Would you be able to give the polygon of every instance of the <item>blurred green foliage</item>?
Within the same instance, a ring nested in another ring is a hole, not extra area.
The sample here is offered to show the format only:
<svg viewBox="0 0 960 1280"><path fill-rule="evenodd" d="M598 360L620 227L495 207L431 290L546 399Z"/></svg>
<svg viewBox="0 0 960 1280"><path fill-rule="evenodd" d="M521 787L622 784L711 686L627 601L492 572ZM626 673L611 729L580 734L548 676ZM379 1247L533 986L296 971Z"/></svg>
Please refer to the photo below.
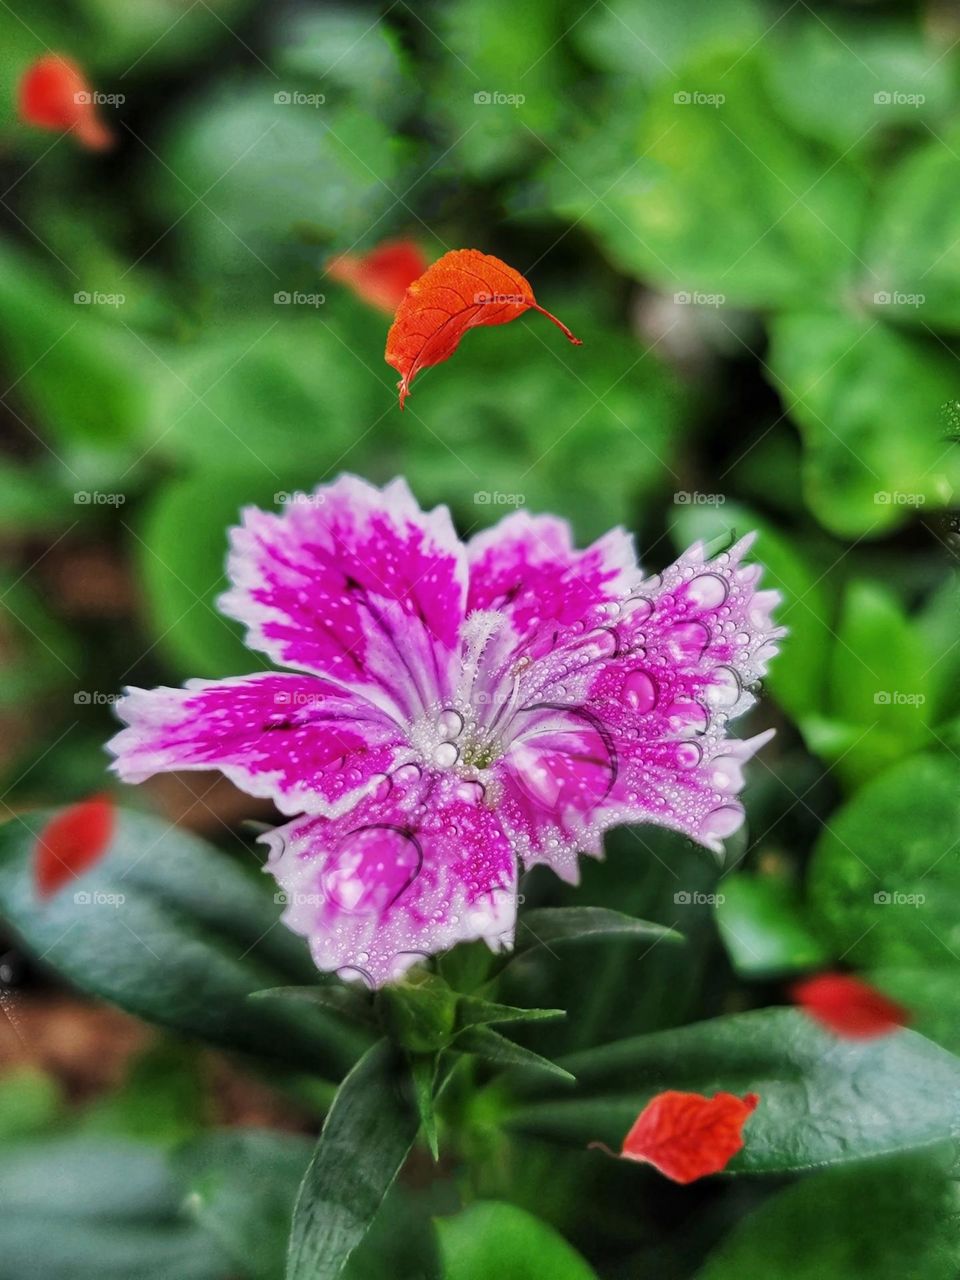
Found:
<svg viewBox="0 0 960 1280"><path fill-rule="evenodd" d="M594 904L680 931L682 948L620 937L525 952L498 978L496 1001L567 1010L566 1020L511 1028L514 1051L603 1064L613 1042L643 1038L630 1070L664 1052L698 1084L716 1088L747 1024L721 1016L712 1032L683 1031L686 1023L781 1001L794 975L820 966L853 966L909 1008L935 1067L959 1048L960 665L958 347L960 332L960 23L942 3L779 4L776 0L538 0L507 10L495 0L351 7L316 2L36 0L28 14L1 5L0 467L0 776L9 809L55 805L105 785L103 752L118 687L242 673L262 667L214 605L224 583L225 530L247 502L270 507L347 469L381 482L402 471L423 503L448 502L464 536L520 505L567 515L582 543L620 522L633 531L651 572L699 537L715 548L750 529L789 634L745 733L775 723L779 736L750 767L747 828L722 865L669 832L620 830L575 890L535 870L522 884L528 908ZM488 1064L452 1071L436 1106L447 1167L390 1193L348 1275L472 1276L492 1267L485 1240L507 1241L531 1274L665 1277L955 1275L955 1187L936 1160L809 1173L784 1188L745 1180L676 1192L649 1173L506 1126L511 1090ZM62 1137L66 1104L42 1074L0 1081L0 1131L14 1149L5 1173L0 1277L282 1275L286 1226L307 1147L272 1134L209 1134L187 1051L163 1047ZM300 943L278 931L267 891L202 843L133 812L97 887L127 893L129 916L157 953L146 966L137 941L88 920L64 941L72 904L39 910L26 875L33 818L4 829L0 897L26 945L83 988L191 1035L339 1077L368 1039L329 1011L244 999L250 991L312 975ZM585 343L572 349L536 317L468 336L452 361L423 375L402 416L383 349L388 321L325 276L326 259L398 236L415 238L428 256L475 245L513 264ZM79 59L97 90L123 99L100 109L118 143L102 155L18 123L12 102L23 69L50 47ZM812 1078L778 1058L779 1014L753 1044L790 1077L780 1127ZM440 966L465 991L485 981L487 957L462 948ZM611 1111L564 1103L581 1128L638 1101L636 1078ZM823 1057L823 1090L845 1100L848 1080ZM869 1133L870 1097L848 1109ZM909 1121L911 1076L893 1099Z"/></svg>

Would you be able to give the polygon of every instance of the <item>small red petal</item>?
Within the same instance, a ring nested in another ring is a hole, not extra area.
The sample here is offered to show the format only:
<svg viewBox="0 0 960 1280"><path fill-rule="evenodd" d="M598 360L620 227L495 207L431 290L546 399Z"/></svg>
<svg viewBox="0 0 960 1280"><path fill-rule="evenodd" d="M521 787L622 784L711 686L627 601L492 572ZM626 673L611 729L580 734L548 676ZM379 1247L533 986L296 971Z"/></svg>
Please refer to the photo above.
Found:
<svg viewBox="0 0 960 1280"><path fill-rule="evenodd" d="M687 1184L707 1175L721 1171L744 1145L742 1134L744 1124L759 1102L758 1095L751 1093L742 1098L721 1091L710 1098L700 1094L676 1091L666 1091L654 1097L641 1113L625 1138L621 1155L626 1158L651 1164L665 1176L681 1184Z"/></svg>
<svg viewBox="0 0 960 1280"><path fill-rule="evenodd" d="M39 896L46 898L93 866L105 852L112 838L115 824L115 808L110 795L100 794L67 808L51 819L37 837L35 849L35 882Z"/></svg>
<svg viewBox="0 0 960 1280"><path fill-rule="evenodd" d="M90 86L82 70L74 61L58 54L48 54L36 61L24 72L19 85L19 116L24 123L44 129L72 132L82 144L92 149L103 149L112 143L114 137L99 119Z"/></svg>
<svg viewBox="0 0 960 1280"><path fill-rule="evenodd" d="M428 263L420 247L412 240L398 240L384 243L364 256L344 254L331 258L326 265L327 274L333 279L350 287L362 300L391 314L395 313L410 284L427 271Z"/></svg>
<svg viewBox="0 0 960 1280"><path fill-rule="evenodd" d="M853 1039L869 1039L887 1034L910 1021L907 1010L855 976L836 973L825 973L795 984L792 989L792 997L812 1018L840 1036Z"/></svg>

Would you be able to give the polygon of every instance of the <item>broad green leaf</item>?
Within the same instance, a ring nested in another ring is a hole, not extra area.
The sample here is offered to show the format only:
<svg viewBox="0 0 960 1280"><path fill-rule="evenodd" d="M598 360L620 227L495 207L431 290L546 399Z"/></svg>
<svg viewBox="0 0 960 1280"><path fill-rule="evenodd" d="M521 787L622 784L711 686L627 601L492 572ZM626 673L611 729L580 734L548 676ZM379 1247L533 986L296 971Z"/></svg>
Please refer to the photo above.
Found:
<svg viewBox="0 0 960 1280"><path fill-rule="evenodd" d="M452 1047L458 1051L472 1053L488 1064L504 1070L515 1068L532 1068L539 1072L572 1082L574 1077L567 1071L550 1060L506 1038L488 1026L473 1026L465 1029L458 1035Z"/></svg>
<svg viewBox="0 0 960 1280"><path fill-rule="evenodd" d="M331 101L346 95L367 105L382 118L394 119L408 109L410 95L416 90L394 29L388 24L378 20L374 10L345 6L292 12L281 28L276 58L280 71L300 84L307 81L321 89Z"/></svg>
<svg viewBox="0 0 960 1280"><path fill-rule="evenodd" d="M960 713L960 629L957 624L960 617L960 573L953 569L944 579L942 583L932 594L914 620L926 646L926 659L921 670L930 691L931 705L929 715L930 723L936 726Z"/></svg>
<svg viewBox="0 0 960 1280"><path fill-rule="evenodd" d="M402 215L397 195L411 183L409 140L392 134L379 117L332 94L329 104L321 92L265 75L236 82L217 81L207 96L183 109L153 171L152 183L163 219L178 220L178 238L194 272L216 281L220 295L235 288L249 301L269 302L275 292L301 287L302 253L298 244L306 227L317 237L349 247L356 240L356 229L376 227L378 235L387 235ZM324 292L317 271L317 292Z"/></svg>
<svg viewBox="0 0 960 1280"><path fill-rule="evenodd" d="M238 523L241 509L248 502L272 508L278 482L268 473L241 473L219 470L214 484L209 471L170 481L156 489L140 530L134 535L133 548L145 592L151 634L156 635L158 648L184 677L216 677L252 673L267 666L265 658L247 649L242 641L243 628L217 611L216 598L227 586L225 570L229 528Z"/></svg>
<svg viewBox="0 0 960 1280"><path fill-rule="evenodd" d="M772 321L768 368L805 442L804 489L809 507L824 526L841 537L879 537L923 510L950 504L960 486L960 449L946 443L940 409L956 392L956 364L951 354L935 341L898 331L873 318L810 310L780 316Z"/></svg>
<svg viewBox="0 0 960 1280"><path fill-rule="evenodd" d="M30 950L85 992L107 1000L136 1015L214 1043L289 1062L334 1076L350 1063L364 1041L315 1010L286 1008L279 1002L249 1002L249 992L307 976L313 969L303 942L277 925L278 911L266 885L200 839L147 815L121 810L110 850L98 864L47 901L37 899L31 866L37 833L52 814L43 812L13 818L0 828L0 910Z"/></svg>
<svg viewBox="0 0 960 1280"><path fill-rule="evenodd" d="M760 5L753 0L681 0L669 5L647 5L641 0L612 0L585 12L570 32L573 41L591 61L606 71L637 75L646 83L652 85L674 75L690 58L729 53L730 64L763 33L768 24Z"/></svg>
<svg viewBox="0 0 960 1280"><path fill-rule="evenodd" d="M730 1170L757 1173L788 1172L947 1143L960 1134L956 1097L960 1082L960 1060L913 1031L902 1031L867 1043L840 1039L826 1032L799 1010L764 1009L616 1042L563 1059L561 1064L577 1075L578 1086L566 1100L541 1100L519 1104L506 1123L518 1130L576 1144L598 1139L617 1149L634 1120L653 1095L666 1089L759 1094L760 1102L745 1130L745 1149L735 1157Z"/></svg>
<svg viewBox="0 0 960 1280"><path fill-rule="evenodd" d="M350 1257L366 1235L383 1200L404 1163L421 1122L412 1098L409 1074L388 1042L382 1041L371 1047L344 1079L328 1115L296 1200L287 1261L286 1280L330 1280L341 1275Z"/></svg>
<svg viewBox="0 0 960 1280"><path fill-rule="evenodd" d="M847 735L837 734L838 752L833 753L822 735L822 754L852 787L930 741L926 708L928 699L927 652L921 637L894 596L878 583L862 580L848 584L830 661L828 705L831 719L856 731Z"/></svg>
<svg viewBox="0 0 960 1280"><path fill-rule="evenodd" d="M954 95L951 81L952 63L915 21L888 20L877 13L832 11L825 19L810 20L809 10L790 14L771 31L763 46L769 83L784 119L796 130L834 146L838 152L859 151L881 152L892 130L912 128L928 138L925 127L937 129L937 118L949 109Z"/></svg>
<svg viewBox="0 0 960 1280"><path fill-rule="evenodd" d="M490 1201L477 1201L456 1215L435 1219L444 1267L445 1280L486 1280L496 1275L515 1280L596 1280L596 1274L576 1251L551 1227L515 1205Z"/></svg>
<svg viewBox="0 0 960 1280"><path fill-rule="evenodd" d="M750 979L770 978L821 966L829 960L830 953L808 924L791 886L781 878L770 875L740 873L725 877L721 882L716 908L717 924L732 965L740 976Z"/></svg>
<svg viewBox="0 0 960 1280"><path fill-rule="evenodd" d="M300 1136L250 1128L206 1133L177 1152L173 1168L185 1191L184 1212L223 1248L238 1273L253 1280L278 1280L283 1274L294 1201L311 1153L311 1142Z"/></svg>
<svg viewBox="0 0 960 1280"><path fill-rule="evenodd" d="M841 299L853 275L865 197L864 187L848 159L828 160L823 149L791 132L778 116L776 103L764 83L759 49L713 55L676 68L659 86L647 110L640 110L631 85L614 115L607 113L594 126L598 136L614 131L621 145L619 170L630 181L571 186L567 169L580 172L580 155L605 143L591 135L561 161L551 161L546 176L548 195L557 211L581 220L596 232L606 253L620 269L661 286L668 294L708 295L712 304L758 307L808 305L809 298ZM560 192L549 190L559 174Z"/></svg>
<svg viewBox="0 0 960 1280"><path fill-rule="evenodd" d="M189 1221L182 1211L182 1191L162 1155L154 1149L134 1143L88 1138L66 1138L53 1141L32 1142L7 1151L0 1172L0 1197L5 1209L0 1221L0 1253L5 1280L130 1280L130 1276L151 1280L223 1280L230 1262L213 1238Z"/></svg>
<svg viewBox="0 0 960 1280"><path fill-rule="evenodd" d="M960 873L956 856L957 833L960 828L960 791L957 767L952 756L920 755L896 764L867 783L831 820L817 844L807 880L810 905L835 951L863 970L883 990L906 1005L919 1029L952 1049L960 1049L957 1016L960 1011L960 930L955 909Z"/></svg>
<svg viewBox="0 0 960 1280"><path fill-rule="evenodd" d="M867 289L878 313L928 334L932 331L960 332L960 306L957 299L960 282L960 182L950 152L957 147L958 134L956 128L926 139L925 145L911 151L885 172L878 208L869 230L864 254L870 273Z"/></svg>
<svg viewBox="0 0 960 1280"><path fill-rule="evenodd" d="M957 766L952 757L921 755L896 764L864 786L848 803L833 814L816 847L808 879L809 899L832 943L853 966L866 967L881 965L950 964L960 949L960 925L955 908L960 876L955 849L960 823L960 791Z"/></svg>
<svg viewBox="0 0 960 1280"><path fill-rule="evenodd" d="M697 1275L697 1280L740 1280L755 1276L789 1276L791 1280L848 1280L852 1277L868 1277L872 1280L955 1280L960 1258L960 1183L947 1177L935 1161L916 1159L888 1161L854 1169L835 1169L815 1174L772 1196L762 1206L737 1224Z"/></svg>
<svg viewBox="0 0 960 1280"><path fill-rule="evenodd" d="M69 285L55 286L37 263L8 246L0 250L0 332L3 338L5 374L10 402L22 416L25 407L34 420L33 433L38 431L54 456L72 446L81 446L104 458L112 452L125 456L160 428L158 386L164 373L137 338L121 324L118 307L93 301L95 289L73 279Z"/></svg>

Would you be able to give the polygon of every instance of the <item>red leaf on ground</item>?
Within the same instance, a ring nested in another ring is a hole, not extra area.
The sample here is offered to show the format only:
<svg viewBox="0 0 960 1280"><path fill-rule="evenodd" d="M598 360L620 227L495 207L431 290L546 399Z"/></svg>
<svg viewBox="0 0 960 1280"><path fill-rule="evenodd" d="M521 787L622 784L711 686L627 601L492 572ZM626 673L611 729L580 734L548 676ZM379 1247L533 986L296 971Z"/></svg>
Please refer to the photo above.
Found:
<svg viewBox="0 0 960 1280"><path fill-rule="evenodd" d="M39 896L46 898L93 866L105 852L112 838L115 824L115 808L110 795L100 794L69 807L52 818L38 835L35 847L35 882Z"/></svg>
<svg viewBox="0 0 960 1280"><path fill-rule="evenodd" d="M103 149L113 144L113 135L99 119L93 97L93 92L82 70L74 61L59 54L49 54L38 59L27 68L20 80L18 105L20 118L24 123L45 129L72 132L83 145L92 149Z"/></svg>
<svg viewBox="0 0 960 1280"><path fill-rule="evenodd" d="M395 313L410 284L426 272L428 264L420 247L412 240L404 239L383 243L366 255L342 254L331 258L326 265L326 272L334 280L348 286L364 301L391 314Z"/></svg>
<svg viewBox="0 0 960 1280"><path fill-rule="evenodd" d="M667 1090L653 1098L643 1110L625 1138L621 1155L626 1158L651 1164L667 1177L678 1183L686 1184L723 1169L743 1146L742 1130L746 1121L759 1103L758 1095L750 1093L743 1098L724 1092L716 1093L712 1099L700 1094Z"/></svg>
<svg viewBox="0 0 960 1280"><path fill-rule="evenodd" d="M401 410L409 393L412 381L420 370L444 361L453 354L465 332L472 327L501 324L514 320L529 310L538 311L556 324L573 344L582 344L559 319L539 306L527 281L519 273L497 258L474 249L448 252L411 284L399 307L387 338L385 360L401 374L399 386Z"/></svg>
<svg viewBox="0 0 960 1280"><path fill-rule="evenodd" d="M910 1019L907 1010L855 976L837 973L825 973L795 984L792 989L793 998L812 1018L841 1037L853 1039L867 1039L882 1036L907 1023Z"/></svg>

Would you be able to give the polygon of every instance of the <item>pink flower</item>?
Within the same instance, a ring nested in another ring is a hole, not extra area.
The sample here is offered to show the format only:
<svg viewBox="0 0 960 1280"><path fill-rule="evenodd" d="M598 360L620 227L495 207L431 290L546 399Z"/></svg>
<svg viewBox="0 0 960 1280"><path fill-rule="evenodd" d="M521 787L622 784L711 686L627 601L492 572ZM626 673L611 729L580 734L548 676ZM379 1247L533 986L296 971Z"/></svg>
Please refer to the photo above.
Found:
<svg viewBox="0 0 960 1280"><path fill-rule="evenodd" d="M493 950L513 943L518 865L548 864L565 880L576 882L578 852L601 857L603 832L616 824L650 822L678 830L714 850L742 824L741 767L771 733L744 742L727 737L727 722L755 702L749 688L761 677L783 631L770 623L777 592L756 590L760 567L741 563L751 538L708 561L698 543L661 575L642 577L628 534L616 529L584 551L575 550L565 521L517 512L463 545L445 507L424 514L402 479L380 489L346 475L274 514L248 507L233 535L228 570L233 586L220 600L221 611L247 625L247 644L294 671L188 683L186 689L130 690L118 707L127 726L110 743L119 777L133 783L165 770L218 768L248 794L270 798L292 820L264 837L271 854L268 867L286 893L285 923L308 938L317 967L383 984L426 955L481 937Z"/></svg>

